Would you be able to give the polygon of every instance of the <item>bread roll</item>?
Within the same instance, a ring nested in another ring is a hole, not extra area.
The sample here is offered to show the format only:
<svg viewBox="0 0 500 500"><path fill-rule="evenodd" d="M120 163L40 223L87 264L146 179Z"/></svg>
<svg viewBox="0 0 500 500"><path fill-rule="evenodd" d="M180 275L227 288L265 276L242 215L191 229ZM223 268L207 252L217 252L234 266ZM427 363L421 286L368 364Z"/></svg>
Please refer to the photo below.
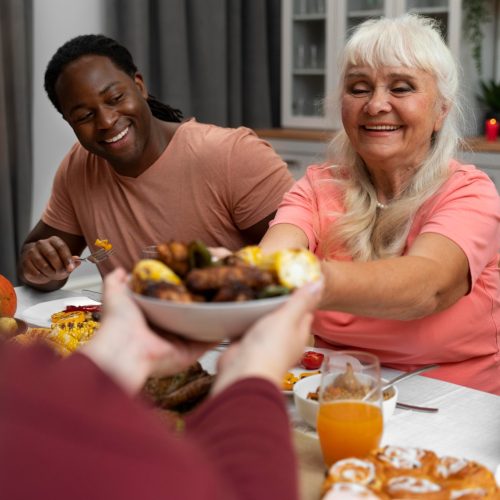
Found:
<svg viewBox="0 0 500 500"><path fill-rule="evenodd" d="M435 453L431 451L419 448L390 446L386 446L373 452L371 457L375 463L380 464L387 479L392 477L401 475L421 477L430 475L435 467L437 462L437 457Z"/></svg>
<svg viewBox="0 0 500 500"><path fill-rule="evenodd" d="M365 459L349 458L338 461L331 466L323 483L322 500L376 498L383 499L474 500L500 500L500 490L491 471L479 463L466 459L447 456L439 457L432 451L418 448L386 446L372 452Z"/></svg>
<svg viewBox="0 0 500 500"><path fill-rule="evenodd" d="M492 472L479 463L462 458L443 456L437 462L434 471L434 476L444 484L445 484L451 489L463 490L473 488L481 488L488 492L496 490L496 483Z"/></svg>
<svg viewBox="0 0 500 500"><path fill-rule="evenodd" d="M390 498L401 499L415 499L438 500L449 500L449 491L443 486L429 478L410 476L395 476L388 480L384 487L384 490Z"/></svg>
<svg viewBox="0 0 500 500"><path fill-rule="evenodd" d="M348 458L336 462L329 469L327 478L325 481L325 488L329 489L332 484L342 482L359 484L375 490L380 490L382 485L381 468L379 465L370 460L365 460L354 458Z"/></svg>
<svg viewBox="0 0 500 500"><path fill-rule="evenodd" d="M333 484L328 490L322 500L377 500L387 498L383 496L380 496L365 486L359 484L348 482L339 482Z"/></svg>

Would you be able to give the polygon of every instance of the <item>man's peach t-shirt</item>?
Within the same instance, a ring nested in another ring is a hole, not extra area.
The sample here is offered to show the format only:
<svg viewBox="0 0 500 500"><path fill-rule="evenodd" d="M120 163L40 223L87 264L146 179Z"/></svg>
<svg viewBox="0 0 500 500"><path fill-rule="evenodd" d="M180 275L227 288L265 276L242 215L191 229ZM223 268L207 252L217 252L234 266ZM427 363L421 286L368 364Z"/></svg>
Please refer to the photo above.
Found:
<svg viewBox="0 0 500 500"><path fill-rule="evenodd" d="M500 247L500 200L494 184L484 173L470 165L462 165L455 161L450 164L452 174L439 191L420 208L411 227L406 247L410 247L417 236L427 232L439 233L451 239L462 249L468 258L472 285L471 292L446 310L418 320L402 321L363 317L341 312L321 311L316 313L313 327L318 346L367 350L377 355L385 365L404 370L430 363L440 363L442 367L429 373L429 376L495 393L500 395L500 273L498 267L498 251ZM330 169L326 166L312 166L285 197L272 224L289 223L300 227L308 237L310 249L322 258L335 256L321 254L318 244L328 233L337 214L344 212L341 189L332 182Z"/></svg>
<svg viewBox="0 0 500 500"><path fill-rule="evenodd" d="M171 239L188 242L197 238L210 246L223 246L234 250L243 246L245 242L240 231L249 228L275 211L284 194L293 184L293 180L285 164L268 143L258 138L252 130L242 127L234 129L199 123L192 120L180 125L164 152L146 171L136 178L118 175L107 161L90 153L78 143L71 149L57 171L51 196L41 220L48 225L71 234L83 235L89 247L93 250L96 237L109 239L115 250L114 255L98 267L104 275L118 265L130 270L141 255L141 248Z"/></svg>

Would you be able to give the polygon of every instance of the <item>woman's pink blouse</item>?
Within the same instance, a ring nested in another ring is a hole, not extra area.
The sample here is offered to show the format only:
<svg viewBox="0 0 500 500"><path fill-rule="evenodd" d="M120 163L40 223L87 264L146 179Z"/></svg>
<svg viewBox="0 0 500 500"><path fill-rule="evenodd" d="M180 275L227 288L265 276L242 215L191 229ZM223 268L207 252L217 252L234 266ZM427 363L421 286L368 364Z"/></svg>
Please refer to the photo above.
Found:
<svg viewBox="0 0 500 500"><path fill-rule="evenodd" d="M472 287L470 293L444 311L417 320L403 321L372 318L332 311L320 311L316 313L313 328L318 346L339 349L349 348L367 350L379 356L383 364L405 371L429 363L440 363L442 368L431 371L429 376L486 391L500 394L500 274L498 266L498 253L500 246L500 199L494 185L486 174L472 166L452 161L450 165L451 175L439 191L422 205L417 213L408 236L404 254L420 234L429 232L442 234L456 243L468 257ZM335 258L335 255L323 255L318 245L330 231L332 223L343 211L341 187L332 180L331 171L327 165L313 165L285 196L272 224L289 223L301 228L308 237L310 250L322 258Z"/></svg>

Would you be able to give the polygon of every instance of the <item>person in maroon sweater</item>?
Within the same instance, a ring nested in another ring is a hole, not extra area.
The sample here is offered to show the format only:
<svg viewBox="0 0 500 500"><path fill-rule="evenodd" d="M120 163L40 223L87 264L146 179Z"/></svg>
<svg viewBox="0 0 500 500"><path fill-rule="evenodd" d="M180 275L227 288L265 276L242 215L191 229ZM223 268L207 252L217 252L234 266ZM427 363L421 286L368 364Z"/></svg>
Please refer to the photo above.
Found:
<svg viewBox="0 0 500 500"><path fill-rule="evenodd" d="M173 337L167 341L152 333L138 309L126 293L125 272L118 270L106 277L104 294L104 318L99 334L77 353L64 360L55 359L52 353L41 347L23 349L0 345L0 498L7 500L30 499L155 500L296 499L298 495L296 465L283 398L278 388L283 373L300 358L308 336L312 310L318 303L322 285L318 283L299 289L285 306L260 320L222 355L211 397L187 418L186 429L182 435L169 431L153 412L132 397L142 386L148 376L173 374L189 366L209 347L205 344L189 342Z"/></svg>

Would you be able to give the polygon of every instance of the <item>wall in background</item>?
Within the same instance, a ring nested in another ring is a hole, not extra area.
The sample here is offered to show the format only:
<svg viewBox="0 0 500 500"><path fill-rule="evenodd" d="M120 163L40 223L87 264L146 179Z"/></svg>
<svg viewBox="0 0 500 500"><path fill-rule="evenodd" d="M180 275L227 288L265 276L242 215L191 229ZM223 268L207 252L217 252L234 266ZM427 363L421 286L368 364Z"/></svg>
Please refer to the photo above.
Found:
<svg viewBox="0 0 500 500"><path fill-rule="evenodd" d="M33 164L34 172L33 187L32 226L38 221L48 199L56 169L64 156L76 139L73 132L49 101L43 88L43 77L47 63L59 46L74 36L81 34L102 32L104 27L103 2L99 0L44 0L33 2L34 11L33 102ZM78 278L80 283L85 284L87 280L95 281L96 269L85 263L75 272L70 281L74 281Z"/></svg>

